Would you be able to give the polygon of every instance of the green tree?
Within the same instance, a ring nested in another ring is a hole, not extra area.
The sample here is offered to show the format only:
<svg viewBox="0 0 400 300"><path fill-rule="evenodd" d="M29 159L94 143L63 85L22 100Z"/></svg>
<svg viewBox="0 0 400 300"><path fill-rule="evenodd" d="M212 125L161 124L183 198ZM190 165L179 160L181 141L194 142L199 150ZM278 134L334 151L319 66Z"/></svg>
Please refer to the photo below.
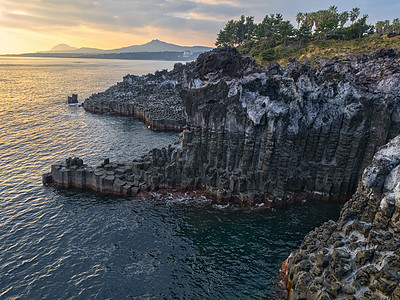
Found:
<svg viewBox="0 0 400 300"><path fill-rule="evenodd" d="M335 35L336 31L339 22L337 18L326 18L320 23L316 30L316 33L322 37L326 39L331 37Z"/></svg>
<svg viewBox="0 0 400 300"><path fill-rule="evenodd" d="M300 47L305 43L309 41L312 36L312 34L308 25L303 23L297 31L297 38L299 39L300 43Z"/></svg>
<svg viewBox="0 0 400 300"><path fill-rule="evenodd" d="M376 34L380 35L383 34L385 25L385 22L383 21L378 21L375 26L375 28Z"/></svg>
<svg viewBox="0 0 400 300"><path fill-rule="evenodd" d="M345 38L348 39L353 39L360 38L365 34L369 33L371 31L372 27L366 23L366 21L368 17L368 15L363 15L363 17L358 20L350 26L346 28L346 34Z"/></svg>
<svg viewBox="0 0 400 300"><path fill-rule="evenodd" d="M400 34L400 20L399 18L395 18L392 22L391 29L392 33L399 34Z"/></svg>
<svg viewBox="0 0 400 300"><path fill-rule="evenodd" d="M245 20L245 40L246 42L251 40L253 37L253 36L256 26L254 23L254 17L252 16L247 16Z"/></svg>
<svg viewBox="0 0 400 300"><path fill-rule="evenodd" d="M305 13L304 16L304 20L305 24L309 26L311 33L314 25L314 21L313 16L311 13Z"/></svg>
<svg viewBox="0 0 400 300"><path fill-rule="evenodd" d="M227 45L232 46L235 44L236 36L235 38L236 32L236 24L234 20L229 20L223 29L218 33L217 38L215 45L218 47Z"/></svg>
<svg viewBox="0 0 400 300"><path fill-rule="evenodd" d="M385 34L389 33L390 27L390 20L386 20L382 22L384 23L383 28L384 33L387 33Z"/></svg>
<svg viewBox="0 0 400 300"><path fill-rule="evenodd" d="M349 19L349 13L347 11L343 11L345 12L340 13L338 17L340 26L342 28Z"/></svg>
<svg viewBox="0 0 400 300"><path fill-rule="evenodd" d="M304 14L302 12L298 12L296 16L296 21L298 25L298 29L300 25L300 24L304 19Z"/></svg>
<svg viewBox="0 0 400 300"><path fill-rule="evenodd" d="M338 14L338 10L337 12L338 7L333 5L328 8L328 13L330 18L337 18Z"/></svg>
<svg viewBox="0 0 400 300"><path fill-rule="evenodd" d="M320 11L322 10L315 12L311 12L310 17L312 21L312 23L315 27L316 28L318 27L320 22L324 19L324 11Z"/></svg>
<svg viewBox="0 0 400 300"><path fill-rule="evenodd" d="M235 40L235 45L239 45L243 43L245 39L246 34L245 17L246 16L242 15L241 16L239 20L235 22L235 32L234 36Z"/></svg>
<svg viewBox="0 0 400 300"><path fill-rule="evenodd" d="M360 9L356 7L357 8L353 8L350 12L350 19L352 23L353 24L355 20L359 17L360 13Z"/></svg>
<svg viewBox="0 0 400 300"><path fill-rule="evenodd" d="M287 41L289 37L294 36L294 28L292 24L288 21L282 21L277 24L277 29L279 36L279 41L285 45L287 44Z"/></svg>

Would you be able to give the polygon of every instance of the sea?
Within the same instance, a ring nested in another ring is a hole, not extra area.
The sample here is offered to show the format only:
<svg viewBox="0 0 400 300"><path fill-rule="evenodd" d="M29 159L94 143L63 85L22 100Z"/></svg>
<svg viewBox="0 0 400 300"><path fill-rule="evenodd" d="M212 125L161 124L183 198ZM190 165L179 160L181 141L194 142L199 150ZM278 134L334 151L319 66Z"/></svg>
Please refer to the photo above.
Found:
<svg viewBox="0 0 400 300"><path fill-rule="evenodd" d="M282 263L301 243L307 233L331 218L337 220L341 206L336 204L304 202L298 205L276 209L255 208L245 209L229 205L216 205L206 200L201 201L188 198L160 200L156 197L140 198L124 198L104 196L91 192L76 190L64 190L42 185L42 174L50 171L51 164L63 162L67 157L81 157L87 164L98 165L107 157L112 161L129 162L156 147L164 147L179 141L179 133L153 132L140 121L127 117L90 113L79 107L68 106L65 101L73 93L77 93L80 101L121 81L126 74L148 74L156 70L173 68L174 62L156 61L6 57L2 56L0 63L0 299L277 299L278 274Z"/></svg>

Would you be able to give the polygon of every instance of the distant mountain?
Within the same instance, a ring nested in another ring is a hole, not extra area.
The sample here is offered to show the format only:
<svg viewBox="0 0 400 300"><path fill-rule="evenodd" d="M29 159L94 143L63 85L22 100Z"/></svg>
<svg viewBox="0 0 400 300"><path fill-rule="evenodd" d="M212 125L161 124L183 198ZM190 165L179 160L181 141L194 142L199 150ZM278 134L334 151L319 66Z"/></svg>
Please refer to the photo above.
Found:
<svg viewBox="0 0 400 300"><path fill-rule="evenodd" d="M49 51L41 51L41 53L73 53L98 54L105 53L105 50L94 48L83 47L81 48L72 47L66 44L59 44L55 46Z"/></svg>
<svg viewBox="0 0 400 300"><path fill-rule="evenodd" d="M66 44L59 44L55 46L48 52L56 52L69 51L73 51L78 49L76 47L72 47Z"/></svg>
<svg viewBox="0 0 400 300"><path fill-rule="evenodd" d="M41 52L44 53L59 53L82 54L102 54L119 53L142 52L186 52L199 53L209 51L214 49L210 47L198 46L181 46L169 43L164 42L157 39L145 44L139 45L134 45L126 47L115 49L109 50L105 50L94 48L89 48L85 47L79 48L72 47L66 44L59 44L54 47L49 51Z"/></svg>
<svg viewBox="0 0 400 300"><path fill-rule="evenodd" d="M145 44L139 45L135 45L127 47L119 48L120 49L107 50L107 53L116 53L139 52L163 52L167 51L180 52L188 51L197 52L205 52L214 49L210 47L198 46L181 46L169 43L164 42L156 39Z"/></svg>

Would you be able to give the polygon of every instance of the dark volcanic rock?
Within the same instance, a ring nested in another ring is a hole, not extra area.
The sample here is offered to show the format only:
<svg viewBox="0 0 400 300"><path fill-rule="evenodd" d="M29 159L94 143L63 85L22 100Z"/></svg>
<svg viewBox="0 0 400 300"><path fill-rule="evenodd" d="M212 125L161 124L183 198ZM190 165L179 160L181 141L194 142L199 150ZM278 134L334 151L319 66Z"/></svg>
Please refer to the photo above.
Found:
<svg viewBox="0 0 400 300"><path fill-rule="evenodd" d="M117 114L134 117L145 121L149 128L154 130L175 131L182 131L185 125L185 117L179 92L185 84L189 86L194 82L186 82L184 73L195 68L193 63L185 65L177 63L172 71L168 72L165 70L141 76L128 75L123 78L123 81L111 87L104 92L91 95L84 103L85 110L97 113L106 113Z"/></svg>
<svg viewBox="0 0 400 300"><path fill-rule="evenodd" d="M242 74L243 70L254 67L255 63L254 59L249 57L243 58L234 48L226 47L218 48L213 51L200 55L196 61L195 67L200 76L201 80L207 80L211 77L209 76L218 74L218 76L223 77L227 76L230 77L238 77Z"/></svg>
<svg viewBox="0 0 400 300"><path fill-rule="evenodd" d="M292 60L286 69L272 63L267 69L257 67L252 59L242 57L229 47L202 54L196 62L184 65L178 63L171 72L164 71L142 77L128 76L119 84L85 102L86 109L140 116L151 124L160 119L157 128L181 128L163 114L170 110L183 112L178 103L184 107L186 123L179 145L154 150L129 164L118 164L107 161L95 168L86 166L81 159L68 159L63 165L53 165L50 173L43 176L43 183L64 187L88 188L101 193L129 196L160 189L202 189L207 196L219 202L231 201L243 205L257 204L263 202L268 205L281 205L304 199L346 200L357 190L350 201L346 203L337 222L329 221L309 234L298 250L292 253L283 266L290 299L400 299L400 92L399 54L397 50L384 50L371 55L356 56L343 59L321 60L315 68L308 61L301 64Z"/></svg>
<svg viewBox="0 0 400 300"><path fill-rule="evenodd" d="M370 166L366 168L357 191L350 201L346 203L337 222L331 221L316 229L307 236L299 249L290 255L285 265L287 284L290 288L289 299L299 299L297 295L302 294L305 299L322 299L313 293L312 288L323 293L328 293L335 299L399 299L400 273L400 225L399 221L400 211L400 134L378 151ZM307 271L309 284L305 285L299 277ZM326 267L321 269L321 259Z"/></svg>
<svg viewBox="0 0 400 300"><path fill-rule="evenodd" d="M279 205L307 199L326 200L347 200L354 193L363 170L371 161L378 148L400 133L400 93L399 54L396 50L340 59L320 60L317 67L312 67L309 62L299 63L293 60L286 69L274 64L265 69L256 66L253 59L240 56L233 48L221 48L200 55L196 62L176 65L172 72L163 71L141 77L127 76L123 82L111 88L102 95L90 97L84 104L87 109L135 115L147 120L149 125L161 129L182 128L184 123L168 121L159 115L169 114L170 108L179 115L184 111L174 104L183 105L186 117L186 129L182 132L180 145L160 150L153 150L147 155L132 162L132 167L139 183L144 184L143 189L175 188L186 189L200 188L206 190L208 196L218 201L231 201L245 205L264 202L268 205ZM381 226L386 226L382 217Z"/></svg>

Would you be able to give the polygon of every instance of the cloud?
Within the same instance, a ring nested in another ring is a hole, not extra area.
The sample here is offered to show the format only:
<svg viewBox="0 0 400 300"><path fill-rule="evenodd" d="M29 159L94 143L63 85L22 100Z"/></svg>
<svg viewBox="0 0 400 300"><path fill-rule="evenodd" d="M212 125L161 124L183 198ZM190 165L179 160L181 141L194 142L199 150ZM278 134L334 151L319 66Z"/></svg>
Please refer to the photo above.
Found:
<svg viewBox="0 0 400 300"><path fill-rule="evenodd" d="M360 7L362 14L369 14L369 21L374 23L378 20L395 18L397 13L400 9L400 0L382 0L379 4L371 0L359 0L355 5L346 0L306 0L295 2L291 0L147 0L20 0L0 0L0 26L3 31L9 30L20 33L25 30L25 33L32 32L41 36L48 34L52 41L67 37L73 40L73 34L79 36L79 41L88 41L83 46L93 46L106 43L108 34L110 41L117 42L116 36L121 36L124 41L130 36L138 41L148 41L155 38L163 39L169 42L181 43L184 37L187 45L201 44L212 45L218 32L228 20L239 18L242 14L248 16L254 16L256 22L261 22L265 15L273 13L282 13L285 19L290 19L295 25L295 15L300 11L304 12L325 9L332 5L338 6L339 11L348 10L355 6ZM125 45L109 45L109 49ZM96 37L101 37L103 41L96 40Z"/></svg>

